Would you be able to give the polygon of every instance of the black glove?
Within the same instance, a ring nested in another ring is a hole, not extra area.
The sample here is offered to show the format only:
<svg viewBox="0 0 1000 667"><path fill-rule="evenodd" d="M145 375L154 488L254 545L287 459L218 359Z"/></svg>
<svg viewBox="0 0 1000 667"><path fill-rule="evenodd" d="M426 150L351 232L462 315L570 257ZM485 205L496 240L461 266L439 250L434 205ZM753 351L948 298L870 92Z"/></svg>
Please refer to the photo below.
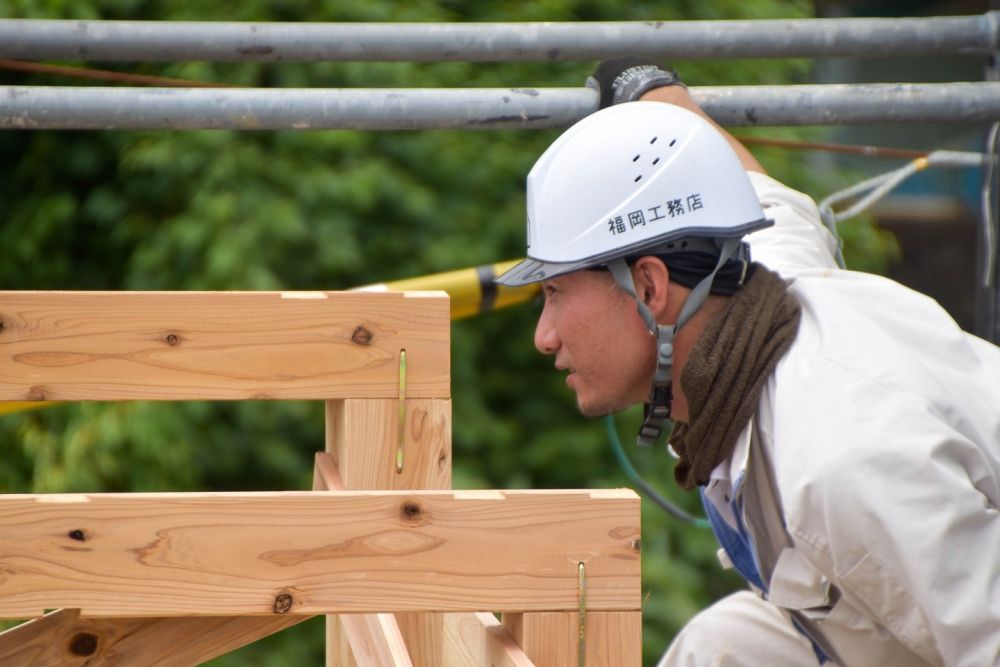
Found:
<svg viewBox="0 0 1000 667"><path fill-rule="evenodd" d="M670 85L684 85L675 72L668 67L661 67L649 59L633 56L621 56L602 61L588 78L586 84L600 93L600 108L605 108L620 103L637 100L647 91L658 87Z"/></svg>

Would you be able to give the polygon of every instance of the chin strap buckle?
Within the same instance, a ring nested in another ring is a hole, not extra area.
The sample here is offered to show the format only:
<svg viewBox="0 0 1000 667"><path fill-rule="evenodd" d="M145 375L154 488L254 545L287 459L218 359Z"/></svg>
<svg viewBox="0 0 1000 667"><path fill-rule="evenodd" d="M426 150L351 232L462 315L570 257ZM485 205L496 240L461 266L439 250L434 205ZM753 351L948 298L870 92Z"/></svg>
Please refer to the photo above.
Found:
<svg viewBox="0 0 1000 667"><path fill-rule="evenodd" d="M665 382L654 381L649 400L645 405L644 419L638 431L637 444L642 447L650 447L656 443L667 429L670 421L672 394L672 384L669 380Z"/></svg>

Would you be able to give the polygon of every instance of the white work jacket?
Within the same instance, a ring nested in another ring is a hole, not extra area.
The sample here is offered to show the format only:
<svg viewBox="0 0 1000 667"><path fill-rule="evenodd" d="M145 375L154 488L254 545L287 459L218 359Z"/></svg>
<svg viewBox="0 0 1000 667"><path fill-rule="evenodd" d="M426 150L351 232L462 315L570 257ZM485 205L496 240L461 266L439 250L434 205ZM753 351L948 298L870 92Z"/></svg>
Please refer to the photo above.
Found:
<svg viewBox="0 0 1000 667"><path fill-rule="evenodd" d="M725 514L734 481L742 479L743 515L771 603L793 612L831 645L844 666L947 665L956 667L1000 665L1000 349L961 331L934 301L884 278L827 268L807 268L798 260L815 261L831 249L807 204L771 178L751 176L764 201L769 190L778 222L763 243L751 246L755 259L769 264L768 251L803 309L797 338L764 387L753 422L742 435L731 459L717 467L705 497ZM797 253L811 239L810 255Z"/></svg>

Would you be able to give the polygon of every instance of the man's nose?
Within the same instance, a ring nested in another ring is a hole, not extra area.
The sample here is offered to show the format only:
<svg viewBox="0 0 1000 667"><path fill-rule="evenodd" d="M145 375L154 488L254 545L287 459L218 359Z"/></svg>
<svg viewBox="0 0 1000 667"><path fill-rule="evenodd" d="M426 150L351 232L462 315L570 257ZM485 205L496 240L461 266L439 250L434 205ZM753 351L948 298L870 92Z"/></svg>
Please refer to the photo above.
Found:
<svg viewBox="0 0 1000 667"><path fill-rule="evenodd" d="M548 312L548 308L543 308L536 325L534 337L534 343L537 350L544 354L554 354L558 351L559 343L559 339L553 326Z"/></svg>

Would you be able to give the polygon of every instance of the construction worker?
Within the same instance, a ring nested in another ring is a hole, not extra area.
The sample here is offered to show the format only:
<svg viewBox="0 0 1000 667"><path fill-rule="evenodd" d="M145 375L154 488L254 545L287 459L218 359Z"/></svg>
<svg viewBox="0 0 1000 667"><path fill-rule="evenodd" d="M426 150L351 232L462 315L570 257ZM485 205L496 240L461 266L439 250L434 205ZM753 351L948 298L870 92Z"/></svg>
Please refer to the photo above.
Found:
<svg viewBox="0 0 1000 667"><path fill-rule="evenodd" d="M963 332L935 302L885 278L836 269L834 241L821 225L814 202L771 179L743 146L707 119L671 71L628 58L603 62L590 81L601 92L602 108L563 133L538 160L528 177L528 258L499 278L503 285L542 282L545 300L533 339L540 352L553 355L584 415L603 415L645 401L639 444L657 443L669 430L679 486L698 490L721 547L719 559L745 577L752 589L726 597L694 617L672 642L660 665L707 665L980 666L1000 663L1000 348Z"/></svg>

